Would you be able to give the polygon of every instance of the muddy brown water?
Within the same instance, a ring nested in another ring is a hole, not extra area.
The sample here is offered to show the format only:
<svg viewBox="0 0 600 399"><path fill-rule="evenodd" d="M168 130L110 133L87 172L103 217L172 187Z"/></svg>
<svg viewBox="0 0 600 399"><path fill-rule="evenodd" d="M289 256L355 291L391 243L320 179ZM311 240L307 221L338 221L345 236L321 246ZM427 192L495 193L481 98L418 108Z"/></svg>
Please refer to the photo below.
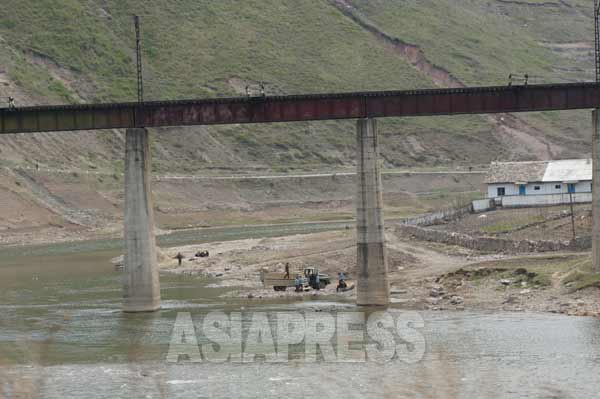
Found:
<svg viewBox="0 0 600 399"><path fill-rule="evenodd" d="M212 311L240 312L246 323L254 312L298 311L308 319L323 314L358 310L350 303L324 300L253 302L220 297L227 289L206 287L212 282L200 277L161 275L163 306L162 311L146 314L124 314L120 312L121 290L120 275L107 260L118 254L119 250L88 243L75 248L66 246L29 249L16 256L14 250L0 250L0 397L86 397L90 398L123 397L165 398L234 397L250 398L263 397L329 397L333 398L398 397L436 398L527 397L576 398L598 397L600 384L600 320L548 314L522 313L421 312L423 327L416 326L413 331L424 338L424 354L414 362L391 360L385 363L324 361L309 363L299 358L282 364L265 362L173 364L166 361L175 319L180 312L189 312L196 323ZM232 237L249 238L238 231Z"/></svg>

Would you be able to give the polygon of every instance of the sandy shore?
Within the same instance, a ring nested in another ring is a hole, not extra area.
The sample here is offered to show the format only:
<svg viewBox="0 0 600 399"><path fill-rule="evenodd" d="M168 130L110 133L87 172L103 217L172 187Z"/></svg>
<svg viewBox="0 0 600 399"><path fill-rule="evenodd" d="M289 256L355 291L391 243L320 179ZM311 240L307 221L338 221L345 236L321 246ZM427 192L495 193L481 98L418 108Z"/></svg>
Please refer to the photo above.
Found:
<svg viewBox="0 0 600 399"><path fill-rule="evenodd" d="M557 312L574 315L600 315L600 289L593 287L573 291L561 283L561 267L569 268L570 262L579 262L589 254L583 253L527 254L515 257L477 253L463 248L421 242L398 236L391 229L386 232L392 301L397 306L414 309L447 310L479 309L488 310ZM232 288L223 296L257 299L311 296L336 296L352 302L355 297L355 290L337 294L335 290L337 273L343 271L352 281L355 277L356 252L354 231L349 230L271 238L219 242L170 248L161 251L160 264L163 272L185 275L202 275L215 279L213 286ZM290 262L292 273L316 265L320 271L331 276L333 283L323 290L297 293L292 289L282 292L263 287L260 281L260 271L264 269L271 272L283 271L285 262ZM206 258L194 257L197 251L208 250L211 255ZM182 266L178 266L175 257L179 252L185 256ZM529 272L530 280L522 277L520 268Z"/></svg>
<svg viewBox="0 0 600 399"><path fill-rule="evenodd" d="M226 293L225 297L264 298L338 295L336 296L353 298L353 291L337 294L335 288L337 284L336 276L339 271L349 273L354 266L354 254L353 233L346 231L296 235L273 238L238 240L177 247L161 250L160 267L165 272L186 275L202 275L216 280L212 287L230 287L235 289ZM298 293L293 289L281 292L263 286L260 280L260 273L263 269L270 272L284 272L285 263L289 263L292 274L299 273L309 266L317 266L321 273L329 274L333 282L321 291L314 290ZM196 252L208 250L211 256L205 258L195 257ZM178 266L177 253L184 255L182 266Z"/></svg>

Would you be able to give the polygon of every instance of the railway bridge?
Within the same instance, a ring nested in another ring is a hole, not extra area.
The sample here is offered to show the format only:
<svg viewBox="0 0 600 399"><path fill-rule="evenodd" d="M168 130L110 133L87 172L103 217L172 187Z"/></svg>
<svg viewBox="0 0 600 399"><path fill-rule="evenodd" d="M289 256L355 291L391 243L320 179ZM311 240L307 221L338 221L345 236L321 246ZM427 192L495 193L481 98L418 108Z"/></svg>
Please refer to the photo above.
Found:
<svg viewBox="0 0 600 399"><path fill-rule="evenodd" d="M125 103L86 104L55 106L40 106L0 109L0 134L24 134L28 133L126 128L124 229L125 251L123 310L129 312L152 311L160 308L160 289L154 232L153 202L150 183L151 161L147 127L265 123L346 119L357 119L357 180L356 203L357 237L357 305L385 305L389 304L389 295L382 206L382 189L378 158L377 118L394 117L503 113L583 109L593 109L592 151L593 155L593 267L600 272L600 116L600 84L592 83L481 87L400 91L387 91L231 98Z"/></svg>

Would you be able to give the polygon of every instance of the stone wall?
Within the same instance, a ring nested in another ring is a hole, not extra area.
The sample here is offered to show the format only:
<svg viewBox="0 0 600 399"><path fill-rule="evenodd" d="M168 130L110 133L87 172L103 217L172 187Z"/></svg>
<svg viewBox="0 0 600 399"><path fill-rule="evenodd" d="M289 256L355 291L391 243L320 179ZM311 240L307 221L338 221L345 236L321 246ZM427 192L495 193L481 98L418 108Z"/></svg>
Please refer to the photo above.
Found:
<svg viewBox="0 0 600 399"><path fill-rule="evenodd" d="M468 204L470 205L461 208L455 209L451 209L443 210L419 216L403 220L401 224L416 226L429 226L438 224L449 221L455 220L460 218L463 216L473 212L472 204Z"/></svg>
<svg viewBox="0 0 600 399"><path fill-rule="evenodd" d="M460 246L467 248L486 252L509 253L546 252L553 251L586 249L591 245L591 241L584 237L573 242L567 241L545 241L513 240L491 237L474 237L466 234L430 229L418 226L404 224L396 225L396 231L409 235L420 240L428 241Z"/></svg>

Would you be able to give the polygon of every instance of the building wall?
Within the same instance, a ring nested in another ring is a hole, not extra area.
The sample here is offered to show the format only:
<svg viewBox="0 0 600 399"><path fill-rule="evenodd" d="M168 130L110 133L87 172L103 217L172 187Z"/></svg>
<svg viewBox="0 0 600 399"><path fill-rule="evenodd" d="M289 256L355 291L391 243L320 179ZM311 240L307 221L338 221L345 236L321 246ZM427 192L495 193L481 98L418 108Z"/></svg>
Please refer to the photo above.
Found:
<svg viewBox="0 0 600 399"><path fill-rule="evenodd" d="M587 192L591 193L592 189L592 182L590 181L586 181L584 182L580 182L576 184L576 192L587 193Z"/></svg>
<svg viewBox="0 0 600 399"><path fill-rule="evenodd" d="M510 196L518 195L519 193L519 189L517 185L513 184L488 184L488 198L494 198L498 197L497 194L497 188L502 187L506 188L505 189L505 195Z"/></svg>
<svg viewBox="0 0 600 399"><path fill-rule="evenodd" d="M489 198L485 199L475 200L472 203L473 212L477 213L487 211L494 208L494 203L493 199Z"/></svg>
<svg viewBox="0 0 600 399"><path fill-rule="evenodd" d="M526 184L526 196L535 195L544 195L553 194L568 193L568 184L559 182L546 182L542 183L530 183ZM519 185L509 183L507 184L488 184L488 198L497 198L497 188L504 187L506 196L519 196ZM576 193L587 193L591 192L591 182L589 181L576 183L575 190ZM540 190L535 190L536 185ZM561 188L556 188L557 184Z"/></svg>
<svg viewBox="0 0 600 399"><path fill-rule="evenodd" d="M566 204L570 204L571 196L567 193L562 193L558 194L535 195L515 196L507 196L501 197L501 203L503 207L539 206ZM592 193L589 192L585 193L576 193L572 195L573 203L587 203L592 201Z"/></svg>

